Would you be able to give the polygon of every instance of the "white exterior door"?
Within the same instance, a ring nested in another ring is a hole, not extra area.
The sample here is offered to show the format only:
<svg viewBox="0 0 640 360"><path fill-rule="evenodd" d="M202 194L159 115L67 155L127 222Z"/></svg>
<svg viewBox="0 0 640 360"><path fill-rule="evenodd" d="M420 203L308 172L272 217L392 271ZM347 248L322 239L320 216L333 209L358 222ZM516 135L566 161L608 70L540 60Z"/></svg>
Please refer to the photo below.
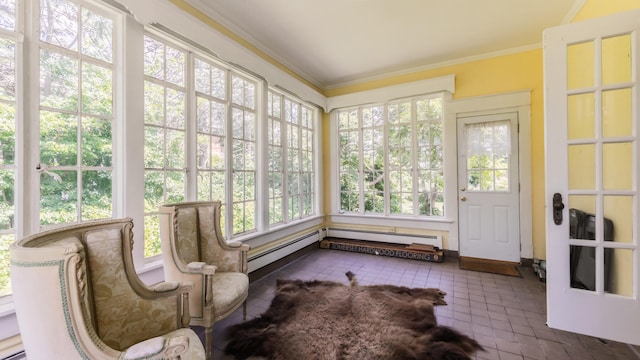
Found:
<svg viewBox="0 0 640 360"><path fill-rule="evenodd" d="M634 11L549 29L544 34L546 193L547 301L548 323L549 327L640 345L640 303L638 299L640 271L638 240L640 231L638 227L639 207L638 189L640 164L638 136L640 121L638 77L640 73L640 11Z"/></svg>
<svg viewBox="0 0 640 360"><path fill-rule="evenodd" d="M515 262L520 262L519 195L517 112L510 113L458 118L458 184L460 256Z"/></svg>

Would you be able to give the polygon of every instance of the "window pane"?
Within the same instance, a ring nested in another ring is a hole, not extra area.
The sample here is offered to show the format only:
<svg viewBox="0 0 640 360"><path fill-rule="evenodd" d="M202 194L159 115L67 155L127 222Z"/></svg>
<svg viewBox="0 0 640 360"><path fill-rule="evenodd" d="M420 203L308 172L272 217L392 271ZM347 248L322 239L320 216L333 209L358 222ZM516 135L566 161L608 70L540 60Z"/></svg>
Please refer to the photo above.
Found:
<svg viewBox="0 0 640 360"><path fill-rule="evenodd" d="M87 220L106 218L111 217L112 211L112 173L109 171L83 171L82 178L83 183L82 188L82 211L81 220Z"/></svg>
<svg viewBox="0 0 640 360"><path fill-rule="evenodd" d="M40 104L49 107L73 111L77 111L78 97L78 61L70 57L45 50L41 50L40 55Z"/></svg>
<svg viewBox="0 0 640 360"><path fill-rule="evenodd" d="M112 47L112 41L113 25L111 20L100 16L91 11L84 9L82 15L82 46L84 54L109 63L112 63L113 52Z"/></svg>
<svg viewBox="0 0 640 360"><path fill-rule="evenodd" d="M113 89L112 88L112 70L95 65L83 63L82 82L82 112L92 114L106 116L111 116L113 107L112 98Z"/></svg>
<svg viewBox="0 0 640 360"><path fill-rule="evenodd" d="M15 100L16 83L15 82L16 78L15 75L16 67L15 54L15 42L13 41L0 38L0 64L3 64L0 68L0 100L8 100L12 101ZM1 22L2 17L0 14L0 20Z"/></svg>
<svg viewBox="0 0 640 360"><path fill-rule="evenodd" d="M11 169L4 169L0 168L0 231L13 229L15 220L15 204L14 195L15 175L15 171Z"/></svg>
<svg viewBox="0 0 640 360"><path fill-rule="evenodd" d="M78 221L78 175L77 171L50 171L44 170L40 176L40 225L49 225L69 223Z"/></svg>
<svg viewBox="0 0 640 360"><path fill-rule="evenodd" d="M78 50L78 6L67 0L40 0L40 37L41 41L72 50Z"/></svg>
<svg viewBox="0 0 640 360"><path fill-rule="evenodd" d="M41 163L51 166L73 166L78 165L78 154L77 150L78 138L78 120L76 115L67 114L45 111L41 111L40 116L40 159Z"/></svg>
<svg viewBox="0 0 640 360"><path fill-rule="evenodd" d="M16 0L0 0L0 28L11 31L15 31L16 17L15 18L16 11Z"/></svg>
<svg viewBox="0 0 640 360"><path fill-rule="evenodd" d="M15 161L15 106L9 104L0 102L0 169L2 165L13 165Z"/></svg>
<svg viewBox="0 0 640 360"><path fill-rule="evenodd" d="M95 118L88 117L83 119L82 128L82 164L86 166L103 167L110 167L112 163L112 126L111 121Z"/></svg>

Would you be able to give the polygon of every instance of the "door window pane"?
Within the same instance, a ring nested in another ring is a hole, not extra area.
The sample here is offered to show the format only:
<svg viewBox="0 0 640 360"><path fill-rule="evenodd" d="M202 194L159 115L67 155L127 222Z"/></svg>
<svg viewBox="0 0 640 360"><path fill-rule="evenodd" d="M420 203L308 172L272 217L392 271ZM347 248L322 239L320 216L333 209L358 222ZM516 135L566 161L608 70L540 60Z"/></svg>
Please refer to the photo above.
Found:
<svg viewBox="0 0 640 360"><path fill-rule="evenodd" d="M595 101L593 93L585 93L587 94L570 95L567 99L567 115L568 139L587 139L595 137Z"/></svg>
<svg viewBox="0 0 640 360"><path fill-rule="evenodd" d="M594 77L594 42L585 42L583 43L575 44L567 47L567 88L568 90L590 87L595 85Z"/></svg>
<svg viewBox="0 0 640 360"><path fill-rule="evenodd" d="M584 145L568 145L568 163L569 185L569 189L595 189L595 146L591 144Z"/></svg>
<svg viewBox="0 0 640 360"><path fill-rule="evenodd" d="M467 150L467 191L498 192L505 192L510 190L509 177L509 165L511 153L510 121L495 121L495 122L472 124L466 124L465 129Z"/></svg>
<svg viewBox="0 0 640 360"><path fill-rule="evenodd" d="M603 144L602 148L603 166L603 189L608 190L631 190L633 185L632 182L632 172L629 170L633 168L633 150L632 143L628 142L616 143Z"/></svg>
<svg viewBox="0 0 640 360"><path fill-rule="evenodd" d="M632 132L632 92L629 87L624 89L612 90L602 92L602 119L603 137L631 136Z"/></svg>
<svg viewBox="0 0 640 360"><path fill-rule="evenodd" d="M633 59L631 59L631 35L628 34L609 38L602 39L602 81L604 85L627 82L631 81Z"/></svg>

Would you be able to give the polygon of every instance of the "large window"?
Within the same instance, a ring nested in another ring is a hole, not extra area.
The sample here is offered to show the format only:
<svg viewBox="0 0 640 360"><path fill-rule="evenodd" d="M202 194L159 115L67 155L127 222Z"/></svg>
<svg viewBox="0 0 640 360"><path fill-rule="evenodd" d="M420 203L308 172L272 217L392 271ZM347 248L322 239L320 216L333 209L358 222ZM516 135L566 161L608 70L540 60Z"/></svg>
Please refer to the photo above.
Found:
<svg viewBox="0 0 640 360"><path fill-rule="evenodd" d="M39 60L40 86L39 109L40 151L38 170L40 174L40 224L44 226L112 216L112 187L113 171L112 167L113 97L113 20L96 11L66 0L40 0Z"/></svg>
<svg viewBox="0 0 640 360"><path fill-rule="evenodd" d="M231 104L231 120L232 180L233 234L244 233L255 230L256 210L256 90L256 83L235 74L231 74L232 93Z"/></svg>
<svg viewBox="0 0 640 360"><path fill-rule="evenodd" d="M223 204L222 224L227 241L248 239L272 231L272 225L290 223L315 215L315 128L318 120L317 109L291 96L277 95L278 116L268 117L266 86L257 76L221 60L203 47L152 26L146 28L108 1L80 0L0 0L0 298L0 305L10 302L9 265L9 246L16 238L50 227L100 218L131 217L135 220L134 260L141 270L155 261L160 252L158 207L164 203L195 200L221 200ZM267 178L274 173L263 149L273 149L280 147L277 194L269 196ZM278 130L271 130L259 123L262 119L278 121ZM267 132L280 135L277 145L267 142ZM295 231L280 227L277 235L289 235ZM267 215L277 213L280 218L270 222Z"/></svg>
<svg viewBox="0 0 640 360"><path fill-rule="evenodd" d="M337 112L339 147L339 161L338 165L340 208L341 213L420 216L444 216L443 126L443 97L438 95L404 100L382 105L373 105L341 110Z"/></svg>
<svg viewBox="0 0 640 360"><path fill-rule="evenodd" d="M186 122L185 117L186 106L185 67L186 56L184 51L179 50L149 36L144 37L144 71L145 75L144 94L145 144L144 148L145 184L145 233L145 256L149 257L159 254L161 250L159 239L159 220L157 212L161 204L181 201L185 199L186 185L185 175L187 166L185 159Z"/></svg>
<svg viewBox="0 0 640 360"><path fill-rule="evenodd" d="M270 224L286 223L313 215L315 198L314 125L317 115L313 108L290 97L271 91L267 93L267 164L259 165L258 150L261 146L257 120L262 105L259 81L224 64L206 54L165 38L148 34L145 39L145 256L149 257L159 253L157 208L161 204L189 199L222 201L222 227L227 238L243 236L259 231L267 231ZM258 199L258 171L268 172L268 199ZM261 210L269 211L269 223L258 228L258 217ZM194 149L196 155L188 156L189 149Z"/></svg>
<svg viewBox="0 0 640 360"><path fill-rule="evenodd" d="M4 30L0 32L0 298L11 293L11 287L9 279L9 245L13 242L15 234L15 198L14 189L16 169L15 164L16 118L16 30L16 3L12 0L1 0L0 5L0 28Z"/></svg>
<svg viewBox="0 0 640 360"><path fill-rule="evenodd" d="M205 59L198 57L194 61L196 95L197 119L197 198L201 200L208 200L212 199L222 201L222 213L224 214L226 207L226 158L227 108L226 104L227 94L227 70ZM225 217L221 216L221 227L225 230Z"/></svg>
<svg viewBox="0 0 640 360"><path fill-rule="evenodd" d="M309 107L273 91L268 92L268 116L269 166L269 224L281 223L303 218L313 214L315 193L314 186L314 132L313 110Z"/></svg>

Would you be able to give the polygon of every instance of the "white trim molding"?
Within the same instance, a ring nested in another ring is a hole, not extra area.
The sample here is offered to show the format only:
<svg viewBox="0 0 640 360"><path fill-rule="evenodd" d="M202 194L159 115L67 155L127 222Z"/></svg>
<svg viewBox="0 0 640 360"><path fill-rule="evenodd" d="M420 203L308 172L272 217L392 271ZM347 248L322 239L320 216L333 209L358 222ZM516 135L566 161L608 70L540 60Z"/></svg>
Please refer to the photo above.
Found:
<svg viewBox="0 0 640 360"><path fill-rule="evenodd" d="M326 112L330 112L335 109L374 103L384 103L395 99L445 91L452 94L455 93L455 75L451 74L444 76L411 82L358 92L342 95L327 98Z"/></svg>

